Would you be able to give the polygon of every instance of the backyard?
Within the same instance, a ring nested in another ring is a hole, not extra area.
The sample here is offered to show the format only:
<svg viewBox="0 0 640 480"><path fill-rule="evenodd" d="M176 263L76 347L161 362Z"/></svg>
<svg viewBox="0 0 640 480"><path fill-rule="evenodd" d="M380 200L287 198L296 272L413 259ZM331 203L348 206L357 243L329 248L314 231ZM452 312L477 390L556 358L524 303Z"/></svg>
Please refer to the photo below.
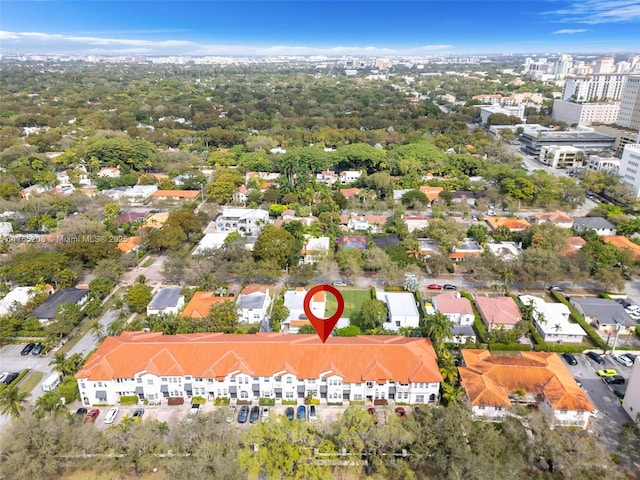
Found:
<svg viewBox="0 0 640 480"><path fill-rule="evenodd" d="M342 289L338 289L344 298L345 306L342 317L352 318L354 314L358 314L362 303L366 300L371 299L371 290ZM337 311L337 302L334 296L329 293L327 297L325 313L325 319L331 316Z"/></svg>

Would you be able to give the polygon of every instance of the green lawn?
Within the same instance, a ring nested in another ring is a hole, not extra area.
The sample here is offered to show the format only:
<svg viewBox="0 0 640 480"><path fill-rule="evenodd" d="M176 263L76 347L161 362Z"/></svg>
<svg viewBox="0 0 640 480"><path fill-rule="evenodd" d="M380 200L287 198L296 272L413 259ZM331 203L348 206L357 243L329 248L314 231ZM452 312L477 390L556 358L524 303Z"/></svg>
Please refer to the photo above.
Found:
<svg viewBox="0 0 640 480"><path fill-rule="evenodd" d="M39 383L43 377L43 373L38 371L33 371L28 375L21 381L19 386L21 391L22 390L27 392L31 392Z"/></svg>
<svg viewBox="0 0 640 480"><path fill-rule="evenodd" d="M342 317L351 318L354 313L358 313L360 311L360 307L363 301L371 299L371 290L359 290L339 288L345 302L345 308ZM325 318L329 317L335 313L337 309L337 302L334 296L329 293L328 292L325 313Z"/></svg>

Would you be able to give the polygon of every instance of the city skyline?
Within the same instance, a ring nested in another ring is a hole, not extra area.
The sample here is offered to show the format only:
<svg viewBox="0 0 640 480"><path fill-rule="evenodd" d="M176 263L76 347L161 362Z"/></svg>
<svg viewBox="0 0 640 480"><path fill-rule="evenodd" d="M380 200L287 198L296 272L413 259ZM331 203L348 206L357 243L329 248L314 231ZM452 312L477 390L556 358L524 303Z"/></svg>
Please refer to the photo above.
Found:
<svg viewBox="0 0 640 480"><path fill-rule="evenodd" d="M138 1L86 2L53 0L49 1L4 1L0 23L0 54L145 55L149 56L180 55L276 56L282 55L369 56L407 56L545 53L558 52L611 54L640 50L640 0L538 1L505 2L501 1L423 1L419 2L367 1L338 2L266 1L212 2L208 1L172 2Z"/></svg>

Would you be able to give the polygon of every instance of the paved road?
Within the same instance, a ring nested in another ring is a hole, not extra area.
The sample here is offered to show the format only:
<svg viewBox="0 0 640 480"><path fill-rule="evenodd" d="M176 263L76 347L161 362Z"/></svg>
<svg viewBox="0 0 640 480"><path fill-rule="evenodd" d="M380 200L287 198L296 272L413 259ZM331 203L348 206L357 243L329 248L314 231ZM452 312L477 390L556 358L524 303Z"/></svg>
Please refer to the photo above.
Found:
<svg viewBox="0 0 640 480"><path fill-rule="evenodd" d="M84 337L80 339L76 345L69 350L68 356L79 353L85 356L96 348L98 340L93 334L87 333ZM118 312L111 310L103 315L99 320L99 323L106 329L109 323L117 318Z"/></svg>

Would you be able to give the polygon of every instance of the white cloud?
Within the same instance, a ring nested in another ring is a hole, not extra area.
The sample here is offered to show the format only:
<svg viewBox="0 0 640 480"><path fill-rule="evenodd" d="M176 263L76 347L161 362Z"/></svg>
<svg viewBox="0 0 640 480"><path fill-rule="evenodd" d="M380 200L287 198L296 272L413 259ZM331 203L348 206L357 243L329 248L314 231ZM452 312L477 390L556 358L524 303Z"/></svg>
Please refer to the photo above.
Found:
<svg viewBox="0 0 640 480"><path fill-rule="evenodd" d="M440 44L409 47L400 49L372 46L329 46L263 45L265 46L216 44L202 43L184 40L151 40L56 34L37 32L18 32L0 31L0 51L14 51L18 50L22 53L63 53L119 55L123 54L162 55L221 55L244 56L303 55L325 55L329 56L348 55L424 55L433 54L452 49L451 45Z"/></svg>
<svg viewBox="0 0 640 480"><path fill-rule="evenodd" d="M572 34L585 32L588 30L586 29L563 29L559 30L552 32L552 34Z"/></svg>
<svg viewBox="0 0 640 480"><path fill-rule="evenodd" d="M571 3L568 7L552 11L544 12L545 15L550 15L558 17L556 21L577 23L596 24L627 22L636 22L640 21L640 0L588 0L581 2L577 2Z"/></svg>

